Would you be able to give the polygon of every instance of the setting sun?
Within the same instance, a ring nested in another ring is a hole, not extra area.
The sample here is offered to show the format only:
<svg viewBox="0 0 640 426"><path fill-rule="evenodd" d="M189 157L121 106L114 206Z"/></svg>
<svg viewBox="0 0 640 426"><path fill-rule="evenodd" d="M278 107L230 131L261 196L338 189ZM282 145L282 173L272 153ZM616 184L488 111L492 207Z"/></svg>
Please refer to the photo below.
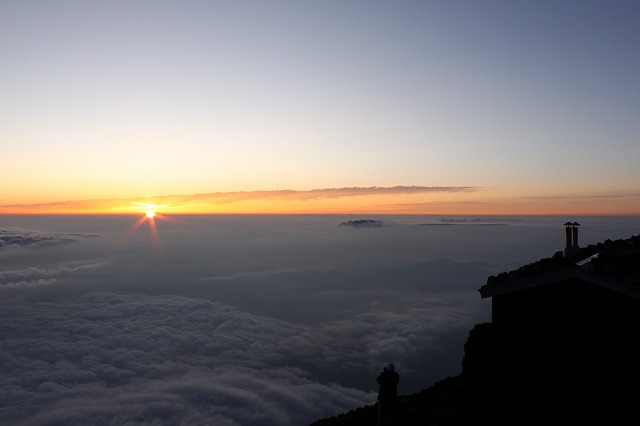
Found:
<svg viewBox="0 0 640 426"><path fill-rule="evenodd" d="M146 217L151 219L152 218L155 216L155 210L153 209L148 209L146 212Z"/></svg>

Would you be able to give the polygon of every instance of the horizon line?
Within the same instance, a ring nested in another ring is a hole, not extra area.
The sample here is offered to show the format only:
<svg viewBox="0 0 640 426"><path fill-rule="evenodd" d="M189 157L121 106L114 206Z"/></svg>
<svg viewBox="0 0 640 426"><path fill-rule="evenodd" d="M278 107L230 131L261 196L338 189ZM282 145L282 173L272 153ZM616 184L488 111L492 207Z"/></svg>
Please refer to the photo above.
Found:
<svg viewBox="0 0 640 426"><path fill-rule="evenodd" d="M0 205L0 215L136 215L152 210L157 213L176 215L409 215L500 216L623 216L640 214L635 200L640 197L639 193L583 194L565 195L561 194L541 195L508 192L501 188L488 188L473 186L435 186L399 185L383 187L378 186L326 188L303 190L284 189L278 190L260 190L161 195L81 199L32 203L16 203Z"/></svg>

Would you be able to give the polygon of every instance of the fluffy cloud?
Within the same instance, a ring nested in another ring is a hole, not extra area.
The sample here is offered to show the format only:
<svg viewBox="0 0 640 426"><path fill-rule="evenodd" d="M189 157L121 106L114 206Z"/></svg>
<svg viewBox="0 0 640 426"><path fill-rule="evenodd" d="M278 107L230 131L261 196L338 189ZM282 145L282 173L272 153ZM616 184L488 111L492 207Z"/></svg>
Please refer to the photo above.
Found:
<svg viewBox="0 0 640 426"><path fill-rule="evenodd" d="M2 309L0 330L3 343L2 376L5 380L0 394L4 422L27 424L82 424L93 423L128 424L161 422L167 424L223 424L263 425L302 424L331 411L335 412L373 401L369 393L332 383L318 384L320 379L294 366L295 358L323 353L322 343L312 341L304 328L270 319L260 318L211 302L175 297L150 297L92 293L73 305L60 305L45 303Z"/></svg>
<svg viewBox="0 0 640 426"><path fill-rule="evenodd" d="M3 342L1 371L4 382L0 395L4 421L16 424L180 424L263 425L308 424L315 419L374 402L373 385L367 391L348 385L363 379L371 381L382 361L391 359L408 366L421 351L438 340L436 330L445 330L467 320L464 310L454 310L436 304L413 307L410 312L369 312L349 320L329 322L316 327L260 317L215 302L172 296L125 295L109 293L89 293L75 303L62 304L44 303L3 307L0 313L0 338Z"/></svg>

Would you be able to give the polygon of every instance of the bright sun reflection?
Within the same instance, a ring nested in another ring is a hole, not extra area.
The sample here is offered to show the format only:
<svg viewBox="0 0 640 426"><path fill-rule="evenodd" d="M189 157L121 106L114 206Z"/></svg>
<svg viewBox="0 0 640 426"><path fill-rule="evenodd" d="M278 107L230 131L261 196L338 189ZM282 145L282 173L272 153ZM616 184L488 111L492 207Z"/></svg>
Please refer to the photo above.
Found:
<svg viewBox="0 0 640 426"><path fill-rule="evenodd" d="M155 210L153 209L148 209L146 212L146 217L150 219L154 217L155 215Z"/></svg>

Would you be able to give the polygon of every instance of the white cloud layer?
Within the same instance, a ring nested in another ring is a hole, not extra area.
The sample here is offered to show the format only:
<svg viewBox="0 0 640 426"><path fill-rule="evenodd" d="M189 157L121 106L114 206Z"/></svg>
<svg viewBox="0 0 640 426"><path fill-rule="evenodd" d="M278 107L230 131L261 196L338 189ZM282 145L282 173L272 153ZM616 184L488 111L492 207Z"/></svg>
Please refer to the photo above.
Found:
<svg viewBox="0 0 640 426"><path fill-rule="evenodd" d="M173 296L122 295L109 293L89 293L74 304L41 303L3 308L0 314L0 335L3 342L1 373L4 383L0 392L3 421L13 424L39 425L70 424L163 424L269 425L306 424L318 418L375 402L375 394L341 384L350 381L349 374L365 371L376 372L375 360L411 358L436 340L433 331L454 326L466 313L439 306L418 308L406 313L365 314L359 317L313 327L258 316L214 302Z"/></svg>

